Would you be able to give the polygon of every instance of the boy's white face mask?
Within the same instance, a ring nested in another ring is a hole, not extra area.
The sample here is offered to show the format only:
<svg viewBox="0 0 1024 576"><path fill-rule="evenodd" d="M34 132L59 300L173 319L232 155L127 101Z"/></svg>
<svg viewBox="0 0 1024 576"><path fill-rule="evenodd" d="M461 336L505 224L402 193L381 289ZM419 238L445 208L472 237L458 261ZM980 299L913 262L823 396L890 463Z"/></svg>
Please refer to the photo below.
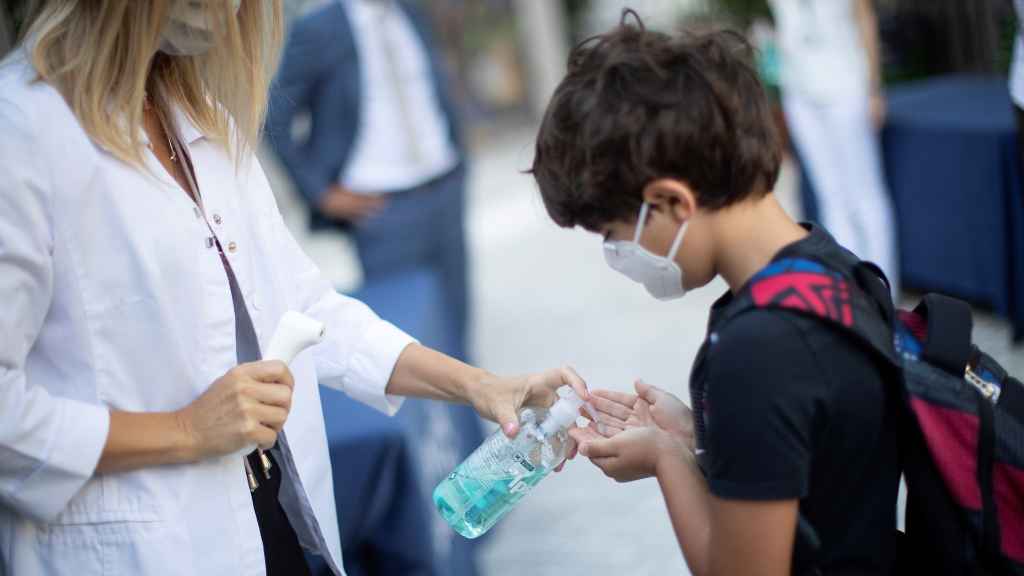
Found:
<svg viewBox="0 0 1024 576"><path fill-rule="evenodd" d="M217 36L214 30L207 4L215 0L174 0L170 8L167 24L164 29L161 39L160 51L173 56L194 56L203 54L209 50L215 45ZM232 6L235 13L239 10L242 0L232 0Z"/></svg>
<svg viewBox="0 0 1024 576"><path fill-rule="evenodd" d="M682 270L674 259L682 243L689 221L683 222L676 236L667 256L657 256L640 245L639 241L649 210L649 205L644 203L641 209L633 241L611 240L604 242L604 253L606 261L611 268L623 274L636 282L643 284L651 295L660 300L671 300L683 297L687 291L683 283L684 278Z"/></svg>

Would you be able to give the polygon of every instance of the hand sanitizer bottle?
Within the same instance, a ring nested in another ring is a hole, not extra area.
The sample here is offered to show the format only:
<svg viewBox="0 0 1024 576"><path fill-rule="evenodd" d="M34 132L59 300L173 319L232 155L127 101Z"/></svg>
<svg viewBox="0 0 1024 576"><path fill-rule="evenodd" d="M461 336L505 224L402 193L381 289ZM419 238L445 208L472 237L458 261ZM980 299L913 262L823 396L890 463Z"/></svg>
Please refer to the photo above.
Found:
<svg viewBox="0 0 1024 576"><path fill-rule="evenodd" d="M520 413L520 431L514 439L508 439L500 429L492 435L436 487L432 497L439 512L455 531L467 538L476 538L485 533L510 510L536 485L566 459L569 444L568 429L574 425L583 402L568 386L558 390L560 398L550 409L526 409Z"/></svg>

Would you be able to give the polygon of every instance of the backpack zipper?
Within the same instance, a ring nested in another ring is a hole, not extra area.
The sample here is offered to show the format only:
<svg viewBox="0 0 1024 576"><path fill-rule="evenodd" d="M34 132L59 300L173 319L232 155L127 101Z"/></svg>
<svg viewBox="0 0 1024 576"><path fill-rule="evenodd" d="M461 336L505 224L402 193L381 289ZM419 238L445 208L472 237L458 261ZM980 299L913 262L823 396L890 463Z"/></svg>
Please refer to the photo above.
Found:
<svg viewBox="0 0 1024 576"><path fill-rule="evenodd" d="M976 374L969 364L965 369L964 377L966 381L979 391L986 400L993 404L997 404L1000 394L1000 388L985 380Z"/></svg>

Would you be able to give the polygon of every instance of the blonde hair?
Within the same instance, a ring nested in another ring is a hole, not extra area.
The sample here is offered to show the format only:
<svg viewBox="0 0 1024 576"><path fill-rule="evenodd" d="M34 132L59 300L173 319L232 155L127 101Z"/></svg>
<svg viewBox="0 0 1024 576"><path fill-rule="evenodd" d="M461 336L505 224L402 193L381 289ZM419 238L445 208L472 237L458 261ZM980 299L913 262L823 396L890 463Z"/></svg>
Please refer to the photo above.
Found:
<svg viewBox="0 0 1024 576"><path fill-rule="evenodd" d="M42 79L60 91L89 137L121 159L139 166L143 165L142 147L143 105L146 94L163 111L172 101L180 106L204 135L225 145L238 162L258 141L266 110L269 84L275 69L282 39L282 0L243 0L236 16L230 0L206 0L212 21L217 23L218 42L211 50L199 56L172 56L159 51L162 31L172 2L185 0L35 0L26 30L29 58Z"/></svg>

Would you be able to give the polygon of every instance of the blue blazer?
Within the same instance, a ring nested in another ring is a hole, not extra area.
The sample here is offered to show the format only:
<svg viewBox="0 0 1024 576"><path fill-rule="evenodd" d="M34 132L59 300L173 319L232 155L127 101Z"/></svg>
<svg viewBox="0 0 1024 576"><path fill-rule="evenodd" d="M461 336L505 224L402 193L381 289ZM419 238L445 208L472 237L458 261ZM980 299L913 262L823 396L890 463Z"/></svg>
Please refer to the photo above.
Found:
<svg viewBox="0 0 1024 576"><path fill-rule="evenodd" d="M326 189L337 181L351 158L359 123L362 92L359 57L347 11L339 2L349 0L335 0L295 21L288 37L278 74L271 88L265 135L301 194L314 207L312 225L319 228L330 223L315 210ZM458 117L449 88L449 79L435 49L434 40L423 17L405 2L399 2L419 35L431 66L435 91L448 122L452 141L461 159L465 157ZM310 114L311 124L308 138L298 141L292 137L292 124L299 114Z"/></svg>

